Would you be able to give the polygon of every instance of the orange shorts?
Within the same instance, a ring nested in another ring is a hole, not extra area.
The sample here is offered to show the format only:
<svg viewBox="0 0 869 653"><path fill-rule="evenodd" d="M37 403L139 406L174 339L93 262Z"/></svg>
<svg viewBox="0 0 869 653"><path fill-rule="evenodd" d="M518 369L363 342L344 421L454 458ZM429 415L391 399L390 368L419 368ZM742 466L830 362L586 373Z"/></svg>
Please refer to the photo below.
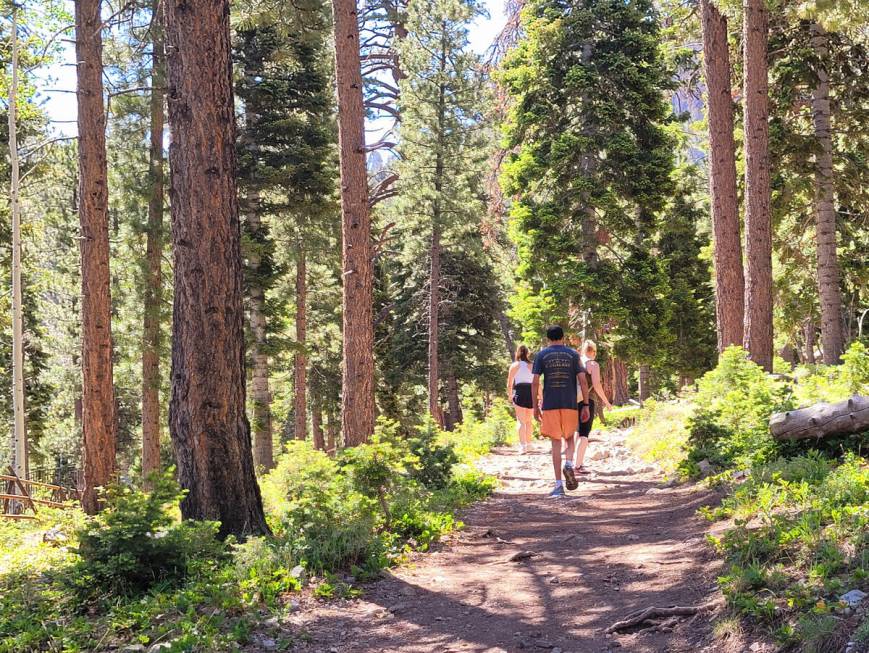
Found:
<svg viewBox="0 0 869 653"><path fill-rule="evenodd" d="M554 439L560 439L572 437L578 429L578 410L574 409L555 409L542 411L541 428L541 434Z"/></svg>

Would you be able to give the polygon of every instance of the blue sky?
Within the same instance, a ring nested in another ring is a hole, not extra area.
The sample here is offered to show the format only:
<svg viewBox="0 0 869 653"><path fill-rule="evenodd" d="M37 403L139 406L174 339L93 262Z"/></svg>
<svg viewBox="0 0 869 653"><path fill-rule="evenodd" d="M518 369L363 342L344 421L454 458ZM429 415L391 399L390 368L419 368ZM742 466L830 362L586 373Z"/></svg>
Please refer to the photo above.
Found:
<svg viewBox="0 0 869 653"><path fill-rule="evenodd" d="M43 102L48 114L53 121L55 130L62 135L71 136L76 135L76 111L74 58L72 45L67 44L64 60L48 69L40 86L43 90L38 95L38 100ZM479 53L485 52L505 23L503 0L483 0L490 16L486 19L479 19L469 31L471 47ZM368 134L370 139L374 134Z"/></svg>

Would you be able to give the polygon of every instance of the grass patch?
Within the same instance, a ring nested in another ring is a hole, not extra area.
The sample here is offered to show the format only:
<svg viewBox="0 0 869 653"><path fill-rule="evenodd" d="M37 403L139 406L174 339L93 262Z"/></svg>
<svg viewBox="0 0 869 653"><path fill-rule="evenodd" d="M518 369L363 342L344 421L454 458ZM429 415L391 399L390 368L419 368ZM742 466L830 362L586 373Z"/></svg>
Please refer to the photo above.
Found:
<svg viewBox="0 0 869 653"><path fill-rule="evenodd" d="M643 408L636 417L636 423L626 438L626 444L643 460L657 464L668 475L674 474L686 456L689 433L687 422L693 410L693 404L686 400L663 402L648 400Z"/></svg>

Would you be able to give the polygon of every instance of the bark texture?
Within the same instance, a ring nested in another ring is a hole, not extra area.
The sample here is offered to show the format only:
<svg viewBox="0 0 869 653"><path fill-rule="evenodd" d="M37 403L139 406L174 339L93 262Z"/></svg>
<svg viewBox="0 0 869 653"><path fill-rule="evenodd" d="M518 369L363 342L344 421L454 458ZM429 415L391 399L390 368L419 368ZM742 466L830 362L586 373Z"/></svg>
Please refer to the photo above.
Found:
<svg viewBox="0 0 869 653"><path fill-rule="evenodd" d="M328 416L328 420L326 428L326 450L330 455L334 455L337 449L339 432L339 419L335 413L329 412Z"/></svg>
<svg viewBox="0 0 869 653"><path fill-rule="evenodd" d="M159 365L162 340L161 326L162 288L163 222L164 192L164 110L166 81L162 6L159 0L153 2L153 18L151 27L153 56L152 63L150 109L150 139L149 162L150 189L146 235L146 261L143 315L142 372L142 472L144 477L160 469L160 426L161 422L160 395L161 378Z"/></svg>
<svg viewBox="0 0 869 653"><path fill-rule="evenodd" d="M251 386L253 409L253 422L254 460L257 467L266 470L274 468L273 445L273 434L271 408L271 396L269 384L269 361L267 345L266 303L264 287L259 283L253 282L248 285L249 303L249 321L252 338L251 355L253 366L251 377ZM252 192L247 199L246 222L250 234L261 234L263 227L260 215L259 192ZM252 270L258 270L261 263L258 249L254 246L249 256L249 265Z"/></svg>
<svg viewBox="0 0 869 653"><path fill-rule="evenodd" d="M828 38L822 27L816 23L811 26L813 49L821 64L817 70L817 83L812 93L812 111L814 131L818 146L815 175L815 199L817 274L821 317L821 340L824 364L838 364L844 349L844 339L842 323L842 302L840 284L841 273L837 255L837 239L836 212L834 204L833 163L833 152L829 77L825 65L829 57Z"/></svg>
<svg viewBox="0 0 869 653"><path fill-rule="evenodd" d="M342 424L346 445L351 446L366 442L373 432L375 419L373 344L373 274L365 151L364 118L357 5L355 0L332 0L336 65L342 220L343 337Z"/></svg>
<svg viewBox="0 0 869 653"><path fill-rule="evenodd" d="M651 371L649 365L641 365L639 368L639 385L638 389L640 402L643 402L651 396Z"/></svg>
<svg viewBox="0 0 869 653"><path fill-rule="evenodd" d="M727 35L727 21L710 0L701 0L701 8L704 60L704 72L708 95L707 105L710 149L709 160L710 193L712 201L712 212L718 351L734 344L743 345L744 298L744 278L740 237L740 219L738 205L735 153L733 104L731 92L731 71Z"/></svg>
<svg viewBox="0 0 869 653"><path fill-rule="evenodd" d="M433 222L430 246L429 296L428 317L428 385L429 412L442 428L444 424L444 419L440 408L439 393L439 382L440 378L439 365L439 317L440 295L440 274L441 270L440 259L441 248L440 243L440 229L436 217Z"/></svg>
<svg viewBox="0 0 869 653"><path fill-rule="evenodd" d="M301 440L306 439L307 423L307 399L306 395L307 387L307 364L306 349L307 315L306 254L300 240L297 247L297 261L295 287L296 295L296 314L295 318L296 342L298 348L294 356L294 402L295 438Z"/></svg>
<svg viewBox="0 0 869 653"><path fill-rule="evenodd" d="M447 398L450 416L450 430L463 421L463 416L461 404L458 380L453 370L448 368L446 378Z"/></svg>
<svg viewBox="0 0 869 653"><path fill-rule="evenodd" d="M797 410L773 414L770 419L770 431L777 440L792 440L858 433L869 429L869 397L856 395L847 400L833 404L821 403Z"/></svg>
<svg viewBox="0 0 869 653"><path fill-rule="evenodd" d="M324 437L322 414L322 410L316 397L312 396L311 416L313 445L316 450L324 450L326 449Z"/></svg>
<svg viewBox="0 0 869 653"><path fill-rule="evenodd" d="M627 367L623 360L612 357L609 362L612 372L612 390L610 396L611 401L615 405L623 405L629 402L628 377Z"/></svg>
<svg viewBox="0 0 869 653"><path fill-rule="evenodd" d="M815 323L810 319L803 324L804 338L804 362L807 364L815 364L816 360L815 355Z"/></svg>
<svg viewBox="0 0 869 653"><path fill-rule="evenodd" d="M82 293L81 306L83 474L82 505L87 513L94 514L100 507L96 488L107 485L114 474L116 441L112 354L107 172L104 105L100 0L79 0L75 4L78 130L80 244Z"/></svg>
<svg viewBox="0 0 869 653"><path fill-rule="evenodd" d="M244 536L268 533L253 464L249 425L245 412L245 352L243 332L242 277L239 222L235 178L235 121L231 80L229 14L228 0L166 0L169 119L173 136L170 150L175 286L173 319L172 392L170 404L170 428L182 487L189 491L181 505L184 518L220 520L220 534Z"/></svg>
<svg viewBox="0 0 869 653"><path fill-rule="evenodd" d="M772 300L772 274L770 194L770 172L768 122L769 109L767 48L768 40L768 14L764 0L745 0L743 7L745 134L745 227L746 257L744 343L751 359L768 371L772 370L773 347Z"/></svg>
<svg viewBox="0 0 869 653"><path fill-rule="evenodd" d="M22 277L21 264L21 232L19 190L20 183L19 172L19 161L17 145L17 105L18 67L17 8L13 5L11 9L12 18L11 35L11 65L12 71L8 107L8 132L10 171L10 206L12 218L12 322L13 414L14 418L13 433L13 469L20 478L29 479L28 460L28 447L25 420L23 315Z"/></svg>

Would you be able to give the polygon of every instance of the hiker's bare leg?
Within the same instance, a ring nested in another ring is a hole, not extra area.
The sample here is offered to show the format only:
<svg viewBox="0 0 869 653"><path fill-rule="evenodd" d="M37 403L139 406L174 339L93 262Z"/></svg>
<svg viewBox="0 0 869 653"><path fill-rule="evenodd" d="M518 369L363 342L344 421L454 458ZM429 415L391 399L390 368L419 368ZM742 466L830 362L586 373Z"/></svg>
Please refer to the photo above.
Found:
<svg viewBox="0 0 869 653"><path fill-rule="evenodd" d="M555 477L555 481L562 481L562 467L561 463L562 457L562 439L551 438L552 454L552 459Z"/></svg>
<svg viewBox="0 0 869 653"><path fill-rule="evenodd" d="M588 445L589 440L588 437L579 437L578 439L579 443L577 449L578 449L577 453L576 466L578 467L582 467L584 463L584 459Z"/></svg>
<svg viewBox="0 0 869 653"><path fill-rule="evenodd" d="M565 460L570 461L573 465L575 446L575 436L571 435L569 438L565 438L564 442L565 446L564 452Z"/></svg>

